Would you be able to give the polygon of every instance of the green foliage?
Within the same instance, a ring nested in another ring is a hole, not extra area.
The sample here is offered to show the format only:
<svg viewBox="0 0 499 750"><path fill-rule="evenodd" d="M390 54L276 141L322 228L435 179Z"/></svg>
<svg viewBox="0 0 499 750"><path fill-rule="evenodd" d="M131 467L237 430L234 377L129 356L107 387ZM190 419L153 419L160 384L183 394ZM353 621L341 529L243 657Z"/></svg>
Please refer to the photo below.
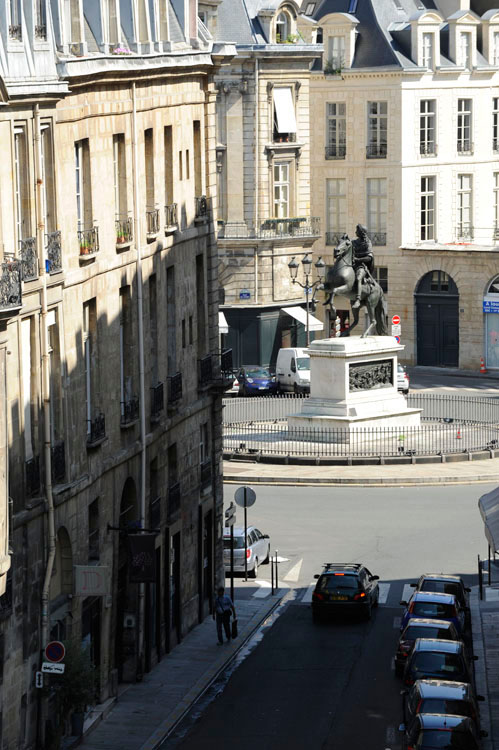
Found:
<svg viewBox="0 0 499 750"><path fill-rule="evenodd" d="M332 59L325 62L324 67L324 73L334 75L340 75L344 66L344 61L342 60L338 61L337 59Z"/></svg>

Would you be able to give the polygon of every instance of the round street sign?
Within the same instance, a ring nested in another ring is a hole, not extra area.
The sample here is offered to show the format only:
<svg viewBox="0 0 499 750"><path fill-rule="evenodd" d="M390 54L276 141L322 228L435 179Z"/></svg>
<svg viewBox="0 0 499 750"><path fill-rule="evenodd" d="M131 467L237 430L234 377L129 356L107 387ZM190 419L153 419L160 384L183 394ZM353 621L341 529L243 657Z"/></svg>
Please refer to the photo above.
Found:
<svg viewBox="0 0 499 750"><path fill-rule="evenodd" d="M256 499L256 494L254 490L250 487L246 486L242 486L237 489L234 495L235 501L240 507L251 507L255 503Z"/></svg>
<svg viewBox="0 0 499 750"><path fill-rule="evenodd" d="M397 343L400 343L400 337L401 336L397 335L393 337L395 338Z"/></svg>
<svg viewBox="0 0 499 750"><path fill-rule="evenodd" d="M398 315L393 315L392 318L392 324L395 325L399 325L401 321L400 320L400 316Z"/></svg>
<svg viewBox="0 0 499 750"><path fill-rule="evenodd" d="M48 662L60 662L64 659L65 653L65 648L63 643L59 641L53 641L49 642L45 648L45 656Z"/></svg>

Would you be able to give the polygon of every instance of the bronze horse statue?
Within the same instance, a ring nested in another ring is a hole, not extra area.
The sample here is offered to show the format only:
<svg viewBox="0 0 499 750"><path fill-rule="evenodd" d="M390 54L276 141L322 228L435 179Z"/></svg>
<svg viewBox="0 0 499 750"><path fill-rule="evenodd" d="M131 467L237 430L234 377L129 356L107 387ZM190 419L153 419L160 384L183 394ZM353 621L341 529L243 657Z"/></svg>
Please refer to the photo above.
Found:
<svg viewBox="0 0 499 750"><path fill-rule="evenodd" d="M336 310L333 303L334 296L338 294L348 298L351 303L356 300L356 276L353 261L353 243L345 233L334 252L335 262L333 266L328 266L323 287L326 294L324 305L329 304L332 318L336 318ZM369 273L367 283L363 283L360 301L360 308L352 306L353 318L353 323L348 330L343 332L340 336L348 336L357 325L359 321L359 312L361 307L366 307L369 319L369 324L362 337L368 336L375 327L377 335L388 335L388 321L386 301L382 289L376 280Z"/></svg>

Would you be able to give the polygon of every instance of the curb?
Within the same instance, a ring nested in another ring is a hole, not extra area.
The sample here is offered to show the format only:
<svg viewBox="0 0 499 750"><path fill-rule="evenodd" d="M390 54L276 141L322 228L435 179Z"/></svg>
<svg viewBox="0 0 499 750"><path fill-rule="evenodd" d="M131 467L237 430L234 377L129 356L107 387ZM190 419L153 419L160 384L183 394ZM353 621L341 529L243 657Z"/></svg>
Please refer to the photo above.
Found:
<svg viewBox="0 0 499 750"><path fill-rule="evenodd" d="M482 622L479 599L479 586L473 586L471 592L470 601L473 641L473 653L479 658L474 664L476 691L485 697L485 701L479 704L480 712L480 720L481 728L488 732L488 737L482 739L482 746L483 750L493 750L493 739L491 735L491 723L487 676L486 663L483 636Z"/></svg>
<svg viewBox="0 0 499 750"><path fill-rule="evenodd" d="M181 722L199 699L203 696L220 675L236 657L240 651L244 648L264 621L279 607L288 593L288 589L283 589L283 593L263 615L259 612L255 614L238 637L238 645L231 644L231 651L222 663L218 661L200 678L179 703L177 707L140 747L139 750L157 750Z"/></svg>
<svg viewBox="0 0 499 750"><path fill-rule="evenodd" d="M373 477L362 479L358 477L347 478L335 477L322 478L318 477L302 477L298 478L286 477L261 477L238 475L223 475L223 482L227 484L256 484L278 486L311 486L315 485L330 486L343 486L362 487L366 486L377 487L404 487L412 485L422 486L441 485L474 484L499 482L499 474L493 475L460 478L455 476L437 477L407 477L395 478Z"/></svg>

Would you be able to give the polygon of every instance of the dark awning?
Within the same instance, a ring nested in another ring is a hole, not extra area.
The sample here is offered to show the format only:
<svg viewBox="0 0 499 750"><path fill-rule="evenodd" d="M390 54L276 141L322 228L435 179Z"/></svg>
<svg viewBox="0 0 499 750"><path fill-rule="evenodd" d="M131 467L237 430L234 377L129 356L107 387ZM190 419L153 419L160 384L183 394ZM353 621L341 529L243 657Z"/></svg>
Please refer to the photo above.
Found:
<svg viewBox="0 0 499 750"><path fill-rule="evenodd" d="M499 486L492 491L481 496L478 502L479 509L484 523L485 531L485 535L492 551L495 552L499 551Z"/></svg>

